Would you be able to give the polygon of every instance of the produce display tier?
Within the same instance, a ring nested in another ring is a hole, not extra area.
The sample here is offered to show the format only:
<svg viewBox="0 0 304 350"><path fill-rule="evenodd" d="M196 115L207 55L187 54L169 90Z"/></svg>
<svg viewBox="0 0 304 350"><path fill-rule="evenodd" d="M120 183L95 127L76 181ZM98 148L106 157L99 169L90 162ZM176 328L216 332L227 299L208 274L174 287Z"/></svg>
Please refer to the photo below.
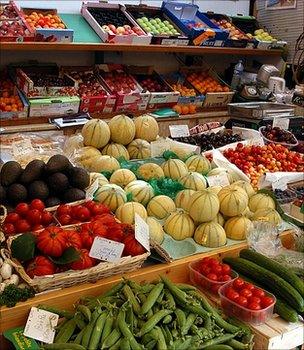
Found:
<svg viewBox="0 0 304 350"><path fill-rule="evenodd" d="M11 50L18 51L90 51L98 51L111 52L115 51L124 52L146 52L183 53L195 55L216 54L246 56L282 56L282 50L269 50L245 48L215 47L203 47L167 45L134 45L120 44L98 43L81 42L67 43L24 42L22 43L11 42L0 43L0 50L3 51Z"/></svg>
<svg viewBox="0 0 304 350"><path fill-rule="evenodd" d="M27 318L30 308L39 304L46 304L66 309L72 309L72 306L80 297L90 295L95 296L103 293L120 280L122 276L117 275L112 277L106 278L95 283L91 284L84 284L68 288L48 292L44 292L25 302L19 303L12 309L4 307L0 309L0 319L5 321L0 323L0 333L11 328L20 326L24 324ZM199 254L181 259L171 263L160 264L144 267L136 271L125 274L124 276L133 279L138 282L154 280L153 279L162 274L167 275L173 282L180 283L189 283L189 276L188 265L190 262L198 260L203 257L210 256L231 257L238 256L239 251L247 247L247 243L243 242L229 247L222 247L209 252ZM291 243L292 235L290 231L284 231L281 236L284 245L288 247Z"/></svg>

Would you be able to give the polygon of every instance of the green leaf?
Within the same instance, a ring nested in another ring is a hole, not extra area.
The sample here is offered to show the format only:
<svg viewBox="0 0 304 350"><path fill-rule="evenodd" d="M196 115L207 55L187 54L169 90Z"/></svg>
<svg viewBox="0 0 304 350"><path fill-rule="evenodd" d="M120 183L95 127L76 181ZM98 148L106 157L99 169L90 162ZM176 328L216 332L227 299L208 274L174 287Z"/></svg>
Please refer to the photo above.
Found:
<svg viewBox="0 0 304 350"><path fill-rule="evenodd" d="M59 265L63 265L71 263L78 260L80 257L80 255L78 251L73 247L68 247L64 252L58 259L55 259L51 257L48 258L51 260L56 264Z"/></svg>
<svg viewBox="0 0 304 350"><path fill-rule="evenodd" d="M26 233L19 236L12 241L11 249L12 253L12 257L20 261L21 262L27 261L33 258L34 257L35 247L35 236L31 233Z"/></svg>

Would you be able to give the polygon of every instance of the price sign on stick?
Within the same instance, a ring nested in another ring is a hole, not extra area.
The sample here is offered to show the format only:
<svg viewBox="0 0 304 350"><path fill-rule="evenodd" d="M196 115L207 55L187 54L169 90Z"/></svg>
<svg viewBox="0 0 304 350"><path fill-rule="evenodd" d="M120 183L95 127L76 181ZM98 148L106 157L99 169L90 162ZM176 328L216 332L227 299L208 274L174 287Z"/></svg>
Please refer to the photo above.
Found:
<svg viewBox="0 0 304 350"><path fill-rule="evenodd" d="M150 240L149 227L147 223L136 213L135 214L135 237L138 242L148 251L150 251Z"/></svg>
<svg viewBox="0 0 304 350"><path fill-rule="evenodd" d="M207 179L209 186L228 186L230 184L229 181L228 177L226 173L225 173L217 175L208 177L207 178Z"/></svg>
<svg viewBox="0 0 304 350"><path fill-rule="evenodd" d="M110 262L116 262L121 258L124 248L124 244L119 242L114 241L100 237L95 237L91 249L90 248L89 256L93 258Z"/></svg>
<svg viewBox="0 0 304 350"><path fill-rule="evenodd" d="M288 118L275 117L274 116L273 121L272 127L278 127L285 130L288 130L289 126L290 119Z"/></svg>
<svg viewBox="0 0 304 350"><path fill-rule="evenodd" d="M190 136L189 128L188 125L170 125L169 128L170 134L172 138L185 137Z"/></svg>

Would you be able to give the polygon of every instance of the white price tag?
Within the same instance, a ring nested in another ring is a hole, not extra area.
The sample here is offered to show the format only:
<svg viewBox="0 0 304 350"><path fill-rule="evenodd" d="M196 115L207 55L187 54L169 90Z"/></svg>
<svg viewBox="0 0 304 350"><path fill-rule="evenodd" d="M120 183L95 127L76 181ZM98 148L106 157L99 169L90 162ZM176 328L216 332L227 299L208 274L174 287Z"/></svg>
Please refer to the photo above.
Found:
<svg viewBox="0 0 304 350"><path fill-rule="evenodd" d="M161 139L151 142L151 157L155 157L162 156L165 151L170 149L170 142L169 142L165 139Z"/></svg>
<svg viewBox="0 0 304 350"><path fill-rule="evenodd" d="M98 188L98 179L96 179L91 186L89 186L86 190L86 199L88 200L92 200L94 197L94 195Z"/></svg>
<svg viewBox="0 0 304 350"><path fill-rule="evenodd" d="M188 125L170 125L169 128L170 134L172 138L185 137L190 136L189 128Z"/></svg>
<svg viewBox="0 0 304 350"><path fill-rule="evenodd" d="M272 127L278 127L285 130L288 130L290 121L290 119L288 118L275 117L274 116L273 121Z"/></svg>
<svg viewBox="0 0 304 350"><path fill-rule="evenodd" d="M34 149L29 139L24 140L18 141L12 143L12 148L14 157L19 157L29 153L34 152Z"/></svg>
<svg viewBox="0 0 304 350"><path fill-rule="evenodd" d="M207 176L207 180L210 187L213 186L228 186L230 184L229 181L228 177L226 173L225 173L217 175L208 177Z"/></svg>
<svg viewBox="0 0 304 350"><path fill-rule="evenodd" d="M55 335L55 328L57 325L59 317L57 314L34 307L32 307L30 311L24 331L24 336L46 343L53 343Z"/></svg>
<svg viewBox="0 0 304 350"><path fill-rule="evenodd" d="M110 262L116 262L120 259L124 249L124 244L119 242L114 241L100 237L95 237L89 253L89 256L93 258Z"/></svg>
<svg viewBox="0 0 304 350"><path fill-rule="evenodd" d="M147 223L136 213L135 214L135 237L138 242L148 251L150 251L150 240L149 227Z"/></svg>

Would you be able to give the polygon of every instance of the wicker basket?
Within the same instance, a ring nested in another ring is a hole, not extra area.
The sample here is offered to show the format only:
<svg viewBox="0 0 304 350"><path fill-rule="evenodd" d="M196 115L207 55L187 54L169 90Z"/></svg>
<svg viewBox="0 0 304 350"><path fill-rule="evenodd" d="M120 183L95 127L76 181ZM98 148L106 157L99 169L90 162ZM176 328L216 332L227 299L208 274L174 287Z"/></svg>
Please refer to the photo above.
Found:
<svg viewBox="0 0 304 350"><path fill-rule="evenodd" d="M11 254L10 247L13 240L18 236L13 236L8 238L7 242L8 250L2 250L20 276L21 278L38 292L54 289L69 287L83 283L94 282L98 280L118 274L122 274L139 269L150 254L149 251L141 255L133 257L132 256L122 257L119 261L114 263L110 262L101 262L97 265L91 268L83 270L70 270L52 275L35 277L32 279L27 275L25 270L18 260L11 258Z"/></svg>

